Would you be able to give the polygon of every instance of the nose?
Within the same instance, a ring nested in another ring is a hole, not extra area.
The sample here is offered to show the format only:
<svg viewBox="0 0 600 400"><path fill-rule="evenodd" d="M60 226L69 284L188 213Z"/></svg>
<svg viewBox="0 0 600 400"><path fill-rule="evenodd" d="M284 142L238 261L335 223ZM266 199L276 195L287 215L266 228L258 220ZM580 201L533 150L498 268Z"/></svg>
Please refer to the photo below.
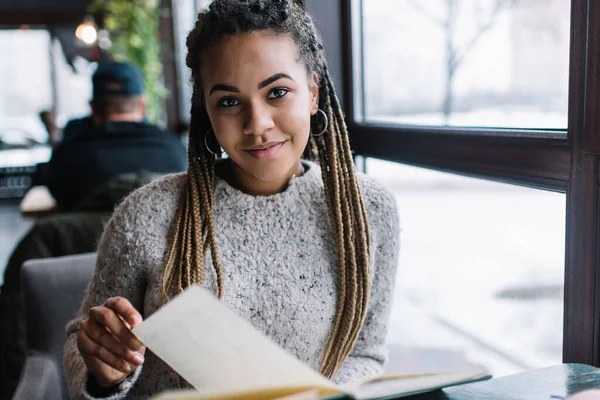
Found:
<svg viewBox="0 0 600 400"><path fill-rule="evenodd" d="M274 128L275 124L269 107L258 105L252 105L248 107L244 129L244 134L251 135L260 136Z"/></svg>

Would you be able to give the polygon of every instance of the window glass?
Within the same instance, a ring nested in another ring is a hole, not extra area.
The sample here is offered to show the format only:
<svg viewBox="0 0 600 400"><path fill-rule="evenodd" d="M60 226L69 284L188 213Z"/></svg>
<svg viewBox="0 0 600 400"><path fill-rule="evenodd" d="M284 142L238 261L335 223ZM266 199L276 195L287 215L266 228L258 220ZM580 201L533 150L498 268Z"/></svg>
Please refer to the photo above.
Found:
<svg viewBox="0 0 600 400"><path fill-rule="evenodd" d="M50 109L53 103L52 94L50 54L50 34L44 30L24 30L0 30L0 54L9 55L1 58L0 67L0 140L11 145L28 145L31 141L42 142L47 141L48 136L39 116L39 112Z"/></svg>
<svg viewBox="0 0 600 400"><path fill-rule="evenodd" d="M183 0L173 3L173 8L175 24L175 47L177 62L178 81L180 108L180 120L189 124L190 118L191 100L193 89L191 82L191 75L190 70L186 64L187 49L186 40L189 33L194 26L197 16L198 6L194 0Z"/></svg>
<svg viewBox="0 0 600 400"><path fill-rule="evenodd" d="M88 61L83 58L78 56L69 64L59 41L55 40L52 48L55 73L55 77L57 96L56 113L57 111L57 125L63 128L70 119L79 118L89 115L91 111L89 103L92 97L92 76L97 67L97 63Z"/></svg>
<svg viewBox="0 0 600 400"><path fill-rule="evenodd" d="M444 365L455 359L465 359L485 365L495 375L503 375L562 363L562 351L566 196L562 194L470 178L368 158L366 164L367 172L382 182L396 197L400 217L401 249L391 322L390 344L400 350L399 360L412 369Z"/></svg>
<svg viewBox="0 0 600 400"><path fill-rule="evenodd" d="M567 127L570 1L566 0L356 0L354 10L360 11L353 22L355 54L355 83L358 107L355 111L358 120L403 124L490 127L563 129Z"/></svg>
<svg viewBox="0 0 600 400"><path fill-rule="evenodd" d="M209 6L209 4L213 1L211 0L196 0L197 8L198 12L199 11Z"/></svg>

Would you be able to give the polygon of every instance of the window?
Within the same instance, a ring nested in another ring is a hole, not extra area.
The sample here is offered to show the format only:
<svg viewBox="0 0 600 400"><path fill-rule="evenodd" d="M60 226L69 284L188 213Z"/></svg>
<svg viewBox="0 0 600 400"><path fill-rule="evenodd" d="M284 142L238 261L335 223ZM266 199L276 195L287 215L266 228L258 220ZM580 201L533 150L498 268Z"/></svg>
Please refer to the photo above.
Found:
<svg viewBox="0 0 600 400"><path fill-rule="evenodd" d="M213 1L211 0L196 0L197 8L198 12L199 11L209 6L209 4Z"/></svg>
<svg viewBox="0 0 600 400"><path fill-rule="evenodd" d="M499 376L562 363L563 301L565 246L565 195L433 171L369 158L366 162L367 172L385 185L396 197L400 216L401 248L389 339L392 346L418 354L416 364L442 363L452 355L461 354L470 361L485 365L493 375Z"/></svg>
<svg viewBox="0 0 600 400"><path fill-rule="evenodd" d="M63 127L69 119L83 116L89 113L89 101L92 96L91 76L97 65L77 56L72 65L67 62L66 57L58 40L52 41L49 31L21 29L22 30L0 30L0 53L11 54L11 57L5 57L0 64L0 125L0 139L10 145L27 146L32 143L47 143L48 134L39 116L40 112L55 109L58 127Z"/></svg>
<svg viewBox="0 0 600 400"><path fill-rule="evenodd" d="M181 121L189 123L190 117L191 101L193 90L190 71L186 64L187 49L186 44L186 40L189 33L194 26L197 16L198 7L195 0L182 0L173 3L173 15L175 22L174 26L175 32L175 40L174 40L177 63L177 76L179 91L179 117Z"/></svg>
<svg viewBox="0 0 600 400"><path fill-rule="evenodd" d="M570 27L570 5L568 0L488 0L472 1L448 0L356 0L353 8L359 10L353 24L354 38L356 94L355 112L359 121L427 125L547 129L567 129Z"/></svg>
<svg viewBox="0 0 600 400"><path fill-rule="evenodd" d="M0 30L0 53L10 57L2 57L0 64L0 138L3 142L14 145L27 145L30 141L43 142L47 141L47 133L38 115L40 111L50 109L53 104L51 78L50 47L50 36L46 30Z"/></svg>
<svg viewBox="0 0 600 400"><path fill-rule="evenodd" d="M69 64L61 45L58 40L54 40L52 48L52 59L54 63L55 79L57 98L56 108L57 118L57 123L59 127L64 127L70 119L80 118L90 114L89 102L92 98L92 76L96 69L97 63L88 61L81 57L75 57L71 64Z"/></svg>
<svg viewBox="0 0 600 400"><path fill-rule="evenodd" d="M191 101L193 90L190 71L186 64L187 49L186 44L186 40L189 33L194 26L199 12L210 4L211 0L180 0L172 3L173 7L173 12L175 35L175 49L177 64L177 76L179 91L179 117L181 121L189 123L190 117Z"/></svg>
<svg viewBox="0 0 600 400"><path fill-rule="evenodd" d="M482 123L474 126L414 125L382 120L377 124L365 117L363 97L366 82L362 73L368 63L391 64L390 57L379 59L367 59L365 53L363 5L383 4L382 0L330 0L305 0L306 6L318 20L326 21L321 32L328 52L330 69L341 78L341 92L353 148L358 158L371 157L432 169L535 188L545 188L565 195L565 207L559 217L566 215L564 230L564 269L562 362L600 366L600 331L597 323L600 319L600 304L597 300L600 292L600 201L598 195L600 152L600 115L594 106L600 97L600 81L598 53L600 46L600 24L598 3L587 0L561 0L518 0L521 6L543 3L549 9L564 7L563 21L570 23L564 40L569 40L569 53L556 53L553 63L569 64L567 117L560 128L550 130L541 128L519 129L507 119L498 127ZM490 6L490 0L472 2L453 0L454 4L479 3ZM432 7L438 0L422 1L418 5ZM403 75L389 82L401 88ZM386 4L390 7L397 3L406 4L406 0L389 0ZM547 10L538 8L538 16L542 19ZM558 335L560 330L543 334ZM553 194L539 190L539 194ZM540 126L546 123L540 119Z"/></svg>

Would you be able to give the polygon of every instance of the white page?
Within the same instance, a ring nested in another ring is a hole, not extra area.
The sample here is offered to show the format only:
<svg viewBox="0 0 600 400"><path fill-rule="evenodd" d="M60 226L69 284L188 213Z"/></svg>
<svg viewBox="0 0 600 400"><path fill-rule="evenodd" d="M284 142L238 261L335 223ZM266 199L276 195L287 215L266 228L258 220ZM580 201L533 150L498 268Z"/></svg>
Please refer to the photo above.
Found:
<svg viewBox="0 0 600 400"><path fill-rule="evenodd" d="M209 292L200 286L194 285L185 290L137 327L133 331L146 345L154 353L203 394L235 393L279 387L305 387L310 386L336 388L331 382L288 353L223 304Z"/></svg>
<svg viewBox="0 0 600 400"><path fill-rule="evenodd" d="M357 385L347 385L341 388L349 392L353 393L356 398L360 400L367 400L393 398L403 397L419 393L426 392L458 384L490 377L489 373L483 366L476 364L465 364L454 370L435 372L430 372L411 374L397 374L393 380L395 374L391 374L387 379L383 376L383 380L370 383L365 383Z"/></svg>

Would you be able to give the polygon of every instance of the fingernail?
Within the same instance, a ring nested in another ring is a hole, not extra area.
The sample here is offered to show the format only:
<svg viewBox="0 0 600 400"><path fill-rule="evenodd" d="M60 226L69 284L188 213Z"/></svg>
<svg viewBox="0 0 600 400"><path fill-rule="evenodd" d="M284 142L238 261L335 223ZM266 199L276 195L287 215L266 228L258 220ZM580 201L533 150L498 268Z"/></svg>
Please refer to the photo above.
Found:
<svg viewBox="0 0 600 400"><path fill-rule="evenodd" d="M138 315L134 314L132 314L129 318L130 324L133 326L137 326L141 321Z"/></svg>
<svg viewBox="0 0 600 400"><path fill-rule="evenodd" d="M142 344L136 340L131 340L130 343L129 348L134 351L138 351L142 346Z"/></svg>
<svg viewBox="0 0 600 400"><path fill-rule="evenodd" d="M131 366L130 364L126 362L124 365L125 372L127 372L127 373L131 372Z"/></svg>
<svg viewBox="0 0 600 400"><path fill-rule="evenodd" d="M141 354L137 353L134 355L134 359L137 364L140 365L144 362L144 358Z"/></svg>

